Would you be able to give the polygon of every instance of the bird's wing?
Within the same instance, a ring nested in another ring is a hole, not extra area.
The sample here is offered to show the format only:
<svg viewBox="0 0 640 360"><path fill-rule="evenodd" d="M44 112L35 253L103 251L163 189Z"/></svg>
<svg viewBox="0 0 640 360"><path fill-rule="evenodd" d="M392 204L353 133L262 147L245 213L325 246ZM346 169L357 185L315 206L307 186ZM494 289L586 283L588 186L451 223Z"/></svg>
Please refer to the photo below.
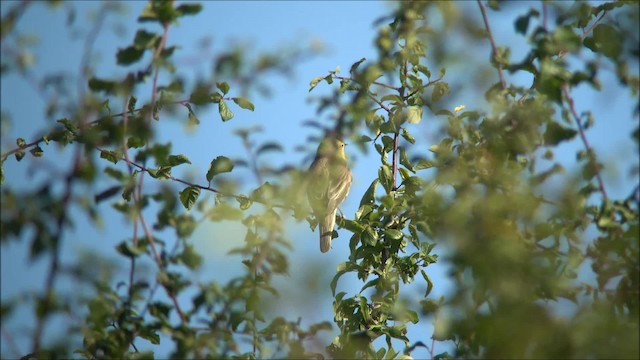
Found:
<svg viewBox="0 0 640 360"><path fill-rule="evenodd" d="M322 215L327 213L328 198L328 191L330 180L330 176L328 160L327 158L322 157L314 160L313 164L311 166L308 174L307 193L310 204L316 215Z"/></svg>
<svg viewBox="0 0 640 360"><path fill-rule="evenodd" d="M332 213L344 200L349 192L352 180L352 174L346 164L336 164L331 167L329 182L327 189L327 207Z"/></svg>

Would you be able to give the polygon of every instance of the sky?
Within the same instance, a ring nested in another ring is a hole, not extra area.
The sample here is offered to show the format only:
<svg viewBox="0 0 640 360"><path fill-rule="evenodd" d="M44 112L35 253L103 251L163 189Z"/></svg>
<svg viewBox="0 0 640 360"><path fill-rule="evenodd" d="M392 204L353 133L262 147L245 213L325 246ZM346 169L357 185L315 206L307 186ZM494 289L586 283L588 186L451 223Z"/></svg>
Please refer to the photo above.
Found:
<svg viewBox="0 0 640 360"><path fill-rule="evenodd" d="M174 154L187 154L193 164L181 168L180 176L201 179L215 156L243 157L244 151L240 139L232 135L234 130L260 124L264 130L255 137L256 142L278 141L286 147L284 154L268 156L270 161L285 161L307 166L309 159L293 149L301 145L311 152L315 145L307 142L309 135L320 135L302 124L305 120L318 119L313 97L330 91L325 83L309 93L309 80L339 66L346 73L353 62L363 58L374 59L375 20L389 13L390 4L378 1L245 2L213 1L204 3L204 10L196 17L184 19L170 30L168 43L181 46L175 57L179 72L192 81L207 71L216 52L241 44L247 45L253 54L296 46L322 49L319 53L294 64L292 77L271 76L266 79L273 91L270 97L250 97L256 108L254 112L233 108L236 117L227 123L221 122L216 110L197 111L201 124L193 131L185 132L179 116L158 124L158 142L172 141ZM50 73L77 73L86 36L99 4L92 2L74 2L52 12L45 4L35 4L28 9L18 24L17 31L35 34L39 40L31 47L37 59L33 71L35 78ZM306 318L310 322L332 320L332 299L328 284L337 266L348 257L348 234L341 231L330 254L319 254L316 233L311 233L306 223L291 223L288 232L294 244L291 256L291 275L275 281L286 297L302 302L309 298L298 293L290 284L313 283L317 291L314 303L303 303L285 312L289 319ZM615 87L615 80L604 76L605 96L581 87L574 91L577 109L593 108L596 125L586 134L602 160L623 158L625 166L606 169L605 178L610 185L612 197L623 196L630 182L637 181L627 175L628 164L638 164L636 151L628 134L638 119L630 116L634 100L625 95L605 91ZM2 77L0 97L3 111L11 115L11 121L2 123L2 151L12 148L16 137L35 138L50 122L43 116L47 101L19 76L11 74ZM241 228L232 224L216 223L200 227L193 237L196 248L205 258L204 268L194 276L196 280L205 281L214 277L221 283L241 271L238 257L226 256L226 251L239 244L244 235ZM76 225L65 241L63 260L71 262L90 249L107 255L122 240L131 236L130 226L104 203L100 208L105 214L103 226L95 227L79 213ZM104 29L95 41L92 62L98 76L109 77L129 71L116 66L114 52L131 42L138 27L135 21L143 6L144 2L130 2L120 5L127 10L119 15L111 15L104 19ZM26 242L2 243L0 258L2 300L26 290L41 288L49 261L28 262ZM42 165L49 160L68 158L69 152L60 152L49 144L43 160L18 163L12 158L5 162L5 183L15 189L33 188L49 175ZM354 149L348 153L354 174L354 187L341 209L348 217L357 210L360 197L377 173L376 156L362 154ZM497 43L513 46L513 58L518 59L524 54L523 40L513 32L513 16L493 16L489 12ZM444 295L451 289L444 262L429 267L428 271L436 285L433 297ZM454 105L482 106L482 97L464 89L450 100ZM21 311L3 327L22 335L30 322L28 311ZM574 166L575 150L583 146L576 141L561 147L557 159L570 168ZM410 328L410 338L430 344L431 328ZM362 285L353 279L346 278L339 283L339 289L354 292ZM457 68L447 70L451 76L470 76L463 71L474 71L459 63ZM24 355L30 346L26 336L16 335L17 345ZM474 44L473 51L481 50L478 56L489 57L489 45L485 42ZM415 130L419 133L429 133L435 117L422 122ZM523 15L533 3L522 2L519 6L508 10ZM466 51L468 45L453 37L450 46L459 51ZM76 19L70 30L65 26L71 8L76 9ZM464 3L461 7L479 16L475 3ZM422 294L426 286L420 283L408 293ZM1 1L2 15L16 3ZM527 83L530 79L515 76L508 81ZM15 355L8 352L2 337L2 356ZM69 163L61 162L55 167L64 172ZM162 343L155 355L161 355L167 348ZM208 39L211 48L202 47L203 39ZM324 337L330 341L336 334L335 330ZM218 234L225 234L228 241L220 241ZM326 114L319 121L330 124ZM438 345L444 352L448 345ZM416 350L416 357L426 354ZM72 285L61 281L61 287Z"/></svg>

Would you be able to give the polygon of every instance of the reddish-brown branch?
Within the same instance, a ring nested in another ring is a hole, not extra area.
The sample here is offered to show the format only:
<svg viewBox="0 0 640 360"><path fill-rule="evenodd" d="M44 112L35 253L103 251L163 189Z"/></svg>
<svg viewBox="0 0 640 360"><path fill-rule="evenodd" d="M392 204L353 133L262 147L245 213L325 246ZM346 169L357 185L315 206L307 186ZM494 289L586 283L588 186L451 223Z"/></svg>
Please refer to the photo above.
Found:
<svg viewBox="0 0 640 360"><path fill-rule="evenodd" d="M494 39L491 30L486 12L485 7L481 0L477 0L478 5L479 5L482 16L487 34L489 40L491 45L493 56L493 58L495 61L498 54L498 50ZM506 89L507 87L505 79L503 73L502 65L496 60L496 66L498 73L502 89Z"/></svg>
<svg viewBox="0 0 640 360"><path fill-rule="evenodd" d="M562 91L565 98L568 104L571 113L577 126L580 137L587 152L590 157L595 157L595 153L593 151L585 134L584 128L583 128L580 117L576 111L573 99L570 95L568 88L566 84L562 84ZM596 179L598 183L598 188L602 195L605 202L608 200L608 196L600 170L596 165L595 168L595 173ZM595 158L592 158L592 161L595 161Z"/></svg>

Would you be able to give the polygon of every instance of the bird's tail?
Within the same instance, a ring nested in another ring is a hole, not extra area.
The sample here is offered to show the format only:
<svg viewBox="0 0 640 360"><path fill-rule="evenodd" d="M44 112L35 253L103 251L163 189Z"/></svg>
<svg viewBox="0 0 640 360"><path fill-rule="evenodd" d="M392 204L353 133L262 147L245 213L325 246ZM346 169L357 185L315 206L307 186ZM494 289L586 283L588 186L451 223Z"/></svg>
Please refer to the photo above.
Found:
<svg viewBox="0 0 640 360"><path fill-rule="evenodd" d="M320 235L320 248L321 252L325 253L331 249L332 235L335 222L336 209L328 214L321 220L319 225Z"/></svg>

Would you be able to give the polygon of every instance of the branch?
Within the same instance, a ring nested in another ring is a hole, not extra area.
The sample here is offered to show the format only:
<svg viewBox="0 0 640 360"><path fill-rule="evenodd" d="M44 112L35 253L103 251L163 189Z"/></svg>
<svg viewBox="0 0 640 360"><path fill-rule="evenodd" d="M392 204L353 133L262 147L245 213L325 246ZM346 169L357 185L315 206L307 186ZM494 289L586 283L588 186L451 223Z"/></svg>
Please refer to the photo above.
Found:
<svg viewBox="0 0 640 360"><path fill-rule="evenodd" d="M45 136L42 136L23 146L12 149L5 152L0 155L0 161L4 161L8 157L18 152L23 151L40 144L45 141ZM102 121L115 117L122 117L126 115L129 111L125 111L120 113L104 116L89 122L85 125L95 125ZM187 100L181 100L169 102L165 104L172 105L180 105L184 106L189 110L191 110L190 100L186 99ZM131 113L137 113L148 108L149 106L145 105L141 107L130 111ZM49 136L55 134L56 130L55 130L48 133ZM231 99L231 97L226 98L222 98L225 100ZM57 130L58 131L65 131L63 130Z"/></svg>
<svg viewBox="0 0 640 360"><path fill-rule="evenodd" d="M17 344L15 340L11 334L5 330L4 326L0 326L0 333L5 340L8 346L15 357L17 358L19 357L21 353L18 348ZM5 355L6 357L6 354L2 354Z"/></svg>
<svg viewBox="0 0 640 360"><path fill-rule="evenodd" d="M607 10L604 10L600 16L586 29L583 32L583 33L580 38L581 42L585 41L584 40L595 28L604 18L607 14ZM558 59L563 57L567 54L566 50L565 52L560 52L558 55Z"/></svg>
<svg viewBox="0 0 640 360"><path fill-rule="evenodd" d="M407 95L408 96L403 97L405 100L410 98L417 93L430 86L442 80L442 77L440 77L434 80L431 80L426 84L420 87Z"/></svg>
<svg viewBox="0 0 640 360"><path fill-rule="evenodd" d="M595 154L592 149L586 137L584 129L581 122L574 105L574 102L568 90L567 85L563 83L561 87L565 98L569 106L570 111L577 125L579 132L581 138L585 148L590 157L593 157L591 161L595 161ZM595 170L595 174L598 184L598 190L602 193L603 199L606 203L608 201L608 197L601 174L600 170L596 165Z"/></svg>
<svg viewBox="0 0 640 360"><path fill-rule="evenodd" d="M401 87L395 87L391 85L375 81L373 81L372 84L376 85L390 89L398 91L400 91ZM357 80L351 77L338 76L334 74L332 76L334 79L345 80L353 81L357 83L359 83Z"/></svg>
<svg viewBox="0 0 640 360"><path fill-rule="evenodd" d="M368 92L368 96L375 102L383 109L388 113L390 113L390 109L374 96L373 94L369 93Z"/></svg>
<svg viewBox="0 0 640 360"><path fill-rule="evenodd" d="M285 205L279 204L273 204L265 202L259 199L242 195L238 195L221 191L208 185L202 185L195 183L190 182L174 176L167 173L166 178L179 183L189 186L195 187L203 190L212 192L224 197L233 198L239 200L249 200L253 202L261 204L275 208L294 210L294 208ZM151 174L150 169L131 160L127 160L125 157L124 161L140 170L140 171ZM108 151L99 147L96 147L97 150L102 151Z"/></svg>
<svg viewBox="0 0 640 360"><path fill-rule="evenodd" d="M482 15L485 27L492 49L493 55L493 59L495 60L497 53L497 47L494 40L488 20L485 7L481 0L476 0L480 8ZM502 89L505 90L507 87L506 82L504 78L503 72L502 65L496 61L496 65Z"/></svg>

